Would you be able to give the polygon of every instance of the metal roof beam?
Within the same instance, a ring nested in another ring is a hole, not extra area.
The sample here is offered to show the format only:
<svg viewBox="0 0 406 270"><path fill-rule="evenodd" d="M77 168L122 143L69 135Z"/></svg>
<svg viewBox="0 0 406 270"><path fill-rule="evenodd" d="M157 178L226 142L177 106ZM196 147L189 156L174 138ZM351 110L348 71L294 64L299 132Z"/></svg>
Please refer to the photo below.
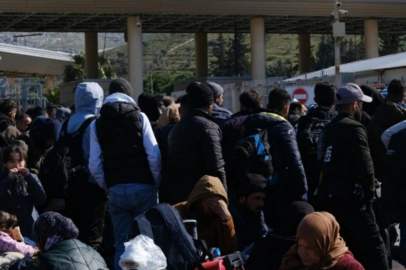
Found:
<svg viewBox="0 0 406 270"><path fill-rule="evenodd" d="M86 18L75 22L75 23L68 25L64 28L62 29L65 30L66 30L81 23L85 22L98 16L102 14L103 13L96 13L98 14L94 14L93 16L90 16Z"/></svg>
<svg viewBox="0 0 406 270"><path fill-rule="evenodd" d="M32 12L34 13L31 13L19 19L15 20L9 24L5 27L6 30L18 23L26 19L35 14L36 14L36 12Z"/></svg>

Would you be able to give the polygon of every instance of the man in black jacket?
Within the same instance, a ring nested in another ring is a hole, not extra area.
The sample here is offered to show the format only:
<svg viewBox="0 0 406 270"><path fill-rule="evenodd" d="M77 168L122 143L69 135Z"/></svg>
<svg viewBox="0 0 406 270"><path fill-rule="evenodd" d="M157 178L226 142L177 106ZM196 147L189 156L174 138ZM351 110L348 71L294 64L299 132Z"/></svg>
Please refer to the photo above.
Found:
<svg viewBox="0 0 406 270"><path fill-rule="evenodd" d="M362 103L373 101L370 97L364 95L361 89L355 84L347 84L337 90L337 100L339 115L327 125L321 139L322 143L323 162L321 183L316 194L320 210L329 212L334 215L341 227L340 233L357 260L359 260L366 270L383 270L388 269L388 265L385 250L375 218L372 206L375 190L375 176L365 128L360 122L362 115Z"/></svg>
<svg viewBox="0 0 406 270"><path fill-rule="evenodd" d="M336 102L336 86L327 82L321 82L315 85L314 92L315 96L314 101L317 103L317 107L310 109L307 115L299 119L297 126L297 138L298 146L305 171L308 185L308 201L313 204L314 193L318 185L320 168L319 167L317 151L318 137L325 125L326 125L338 114L333 109Z"/></svg>
<svg viewBox="0 0 406 270"><path fill-rule="evenodd" d="M172 191L172 197L168 202L173 204L186 201L191 191L202 176L207 175L218 177L226 188L226 179L221 144L222 133L219 127L214 121L215 120L210 114L213 108L213 92L205 85L197 82L193 82L186 88L190 109L187 115L180 120L174 127L170 133L168 139L168 180L166 184L170 186Z"/></svg>
<svg viewBox="0 0 406 270"><path fill-rule="evenodd" d="M264 211L266 223L272 228L277 226L280 221L280 217L290 203L302 200L307 190L307 182L297 143L294 129L286 118L288 114L291 101L289 93L282 89L273 89L268 96L268 103L267 108L269 111L249 116L244 123L246 132L256 129L262 130L267 129L274 173L272 177L272 187L268 182L267 191L267 199L265 203Z"/></svg>

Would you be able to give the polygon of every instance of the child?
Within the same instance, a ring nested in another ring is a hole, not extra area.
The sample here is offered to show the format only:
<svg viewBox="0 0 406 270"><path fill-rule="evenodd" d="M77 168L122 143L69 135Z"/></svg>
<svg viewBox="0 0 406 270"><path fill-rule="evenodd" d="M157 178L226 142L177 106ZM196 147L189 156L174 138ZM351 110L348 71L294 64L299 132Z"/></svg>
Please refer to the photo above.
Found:
<svg viewBox="0 0 406 270"><path fill-rule="evenodd" d="M0 175L0 209L16 216L20 222L20 227L21 231L24 236L31 237L33 224L38 216L34 205L40 205L45 204L46 196L39 179L26 168L25 165L26 154L19 146L9 146L3 150L3 161L5 169Z"/></svg>
<svg viewBox="0 0 406 270"><path fill-rule="evenodd" d="M14 235L17 234L18 236L18 229L16 232L16 227L18 222L17 217L6 212L0 211L0 252L4 252L11 251L18 252L31 257L36 253L36 250L30 246L23 243L18 242Z"/></svg>

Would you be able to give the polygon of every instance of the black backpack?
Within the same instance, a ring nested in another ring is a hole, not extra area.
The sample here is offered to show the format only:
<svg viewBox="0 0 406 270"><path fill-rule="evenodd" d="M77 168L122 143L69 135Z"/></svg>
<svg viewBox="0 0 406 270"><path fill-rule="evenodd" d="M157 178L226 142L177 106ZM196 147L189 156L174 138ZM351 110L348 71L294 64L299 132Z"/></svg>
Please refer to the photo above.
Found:
<svg viewBox="0 0 406 270"><path fill-rule="evenodd" d="M230 163L232 167L232 173L233 183L230 185L236 187L242 179L241 176L249 173L260 174L267 179L267 188L276 184L276 182L272 180L273 171L272 157L270 153L270 146L268 140L268 132L266 128L262 130L255 130L247 136L239 141L232 151Z"/></svg>
<svg viewBox="0 0 406 270"><path fill-rule="evenodd" d="M202 269L201 263L204 261L205 249L200 245L198 241L193 239L186 230L182 220L177 210L168 204L159 204L134 219L132 226L133 235L130 237L135 237L141 234L153 239L155 244L161 248L167 259L167 270L186 270L198 268Z"/></svg>
<svg viewBox="0 0 406 270"><path fill-rule="evenodd" d="M68 194L78 195L81 193L83 184L87 181L88 175L83 169L82 140L83 134L87 128L96 117L92 117L85 120L78 130L70 135L67 131L67 127L69 119L65 121L62 125L60 136L54 146L46 156L44 162L41 166L39 174L39 178L46 193L48 200L57 199L63 199Z"/></svg>
<svg viewBox="0 0 406 270"><path fill-rule="evenodd" d="M311 118L311 120L297 136L297 141L299 150L308 181L309 187L317 187L319 179L318 173L319 171L318 167L319 159L321 156L319 144L320 144L319 140L326 125L330 123L331 119L327 119Z"/></svg>

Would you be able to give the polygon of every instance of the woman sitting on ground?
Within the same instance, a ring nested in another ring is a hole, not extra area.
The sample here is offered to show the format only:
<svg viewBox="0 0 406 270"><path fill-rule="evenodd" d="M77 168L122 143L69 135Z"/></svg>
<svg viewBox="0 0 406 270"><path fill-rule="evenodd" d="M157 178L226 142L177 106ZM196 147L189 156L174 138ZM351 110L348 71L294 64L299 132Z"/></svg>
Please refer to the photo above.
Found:
<svg viewBox="0 0 406 270"><path fill-rule="evenodd" d="M335 218L330 214L326 212L315 212L303 218L297 230L297 243L290 248L282 263L281 270L327 270L364 270L363 266L354 258L352 253L348 249L344 241L339 234L340 227Z"/></svg>
<svg viewBox="0 0 406 270"><path fill-rule="evenodd" d="M78 230L71 220L55 212L45 212L35 221L33 228L35 234L37 238L37 242L40 252L38 257L29 263L26 269L31 270L53 270L70 269L93 270L106 270L108 269L104 260L97 251L76 239L79 233Z"/></svg>

